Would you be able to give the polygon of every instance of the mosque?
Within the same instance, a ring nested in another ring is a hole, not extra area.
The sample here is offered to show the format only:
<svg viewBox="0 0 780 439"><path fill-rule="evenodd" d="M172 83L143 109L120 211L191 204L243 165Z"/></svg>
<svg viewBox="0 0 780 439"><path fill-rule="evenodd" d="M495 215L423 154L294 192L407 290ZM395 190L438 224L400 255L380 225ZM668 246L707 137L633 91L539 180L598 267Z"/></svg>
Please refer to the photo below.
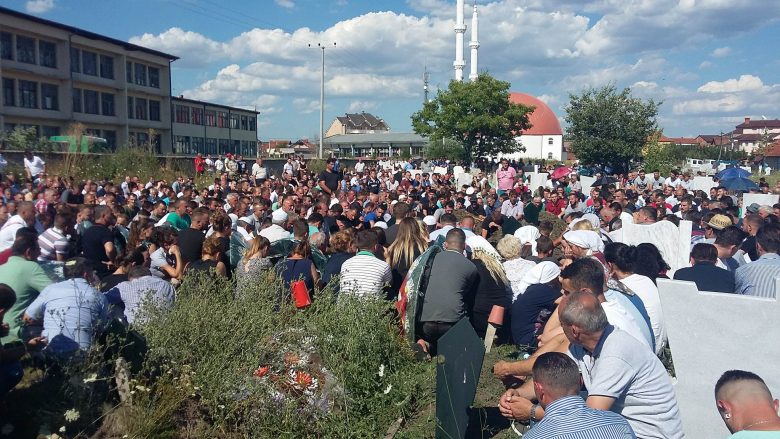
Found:
<svg viewBox="0 0 780 439"><path fill-rule="evenodd" d="M563 142L563 133L558 118L549 106L536 97L524 93L510 92L509 102L536 107L529 119L532 126L515 139L525 147L525 152L499 155L512 159L526 158L561 161L567 159ZM456 39L456 50L454 63L455 79L459 81L463 81L463 71L465 66L464 51L464 36L466 29L464 18L464 0L457 0L456 22L454 28ZM471 28L471 39L469 43L471 59L469 79L474 82L478 76L478 50L480 46L478 38L478 13L476 3L473 8Z"/></svg>

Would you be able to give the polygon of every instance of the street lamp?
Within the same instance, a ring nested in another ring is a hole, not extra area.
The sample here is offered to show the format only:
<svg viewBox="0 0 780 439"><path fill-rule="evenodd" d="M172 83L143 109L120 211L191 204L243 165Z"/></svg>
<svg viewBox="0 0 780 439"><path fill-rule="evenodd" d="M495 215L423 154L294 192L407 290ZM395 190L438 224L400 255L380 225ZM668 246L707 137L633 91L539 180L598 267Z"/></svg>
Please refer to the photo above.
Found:
<svg viewBox="0 0 780 439"><path fill-rule="evenodd" d="M320 43L317 43L317 47L321 48L321 76L320 99L320 115L319 138L319 151L318 156L321 160L323 157L323 147L324 113L324 94L325 62L325 50L326 46ZM307 46L313 47L311 43ZM332 46L336 46L335 41Z"/></svg>

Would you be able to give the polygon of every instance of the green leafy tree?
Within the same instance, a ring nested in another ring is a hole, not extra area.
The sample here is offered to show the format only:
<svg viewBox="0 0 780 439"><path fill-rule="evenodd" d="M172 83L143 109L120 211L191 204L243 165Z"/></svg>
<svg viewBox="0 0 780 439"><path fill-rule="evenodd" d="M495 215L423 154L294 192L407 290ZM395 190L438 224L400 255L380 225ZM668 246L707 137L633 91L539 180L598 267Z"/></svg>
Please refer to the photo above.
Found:
<svg viewBox="0 0 780 439"><path fill-rule="evenodd" d="M452 160L460 161L465 159L464 150L462 144L455 140L447 138L436 140L430 140L425 148L425 156L434 159L446 158Z"/></svg>
<svg viewBox="0 0 780 439"><path fill-rule="evenodd" d="M629 87L619 92L614 85L608 85L601 88L588 88L578 95L570 94L570 102L566 108L568 128L567 132L572 141L573 152L585 165L600 165L609 166L618 171L625 171L630 167L630 163L641 158L642 150L649 138L657 129L656 117L661 103L650 100L646 101L632 96Z"/></svg>
<svg viewBox="0 0 780 439"><path fill-rule="evenodd" d="M448 89L439 91L436 98L424 104L423 108L412 115L412 125L416 133L426 136L434 142L444 139L454 139L461 142L464 158L469 161L473 157L493 156L498 153L509 153L525 150L515 139L523 130L530 128L528 116L535 108L509 103L509 83L498 80L487 74L481 74L476 81L470 82L451 81Z"/></svg>

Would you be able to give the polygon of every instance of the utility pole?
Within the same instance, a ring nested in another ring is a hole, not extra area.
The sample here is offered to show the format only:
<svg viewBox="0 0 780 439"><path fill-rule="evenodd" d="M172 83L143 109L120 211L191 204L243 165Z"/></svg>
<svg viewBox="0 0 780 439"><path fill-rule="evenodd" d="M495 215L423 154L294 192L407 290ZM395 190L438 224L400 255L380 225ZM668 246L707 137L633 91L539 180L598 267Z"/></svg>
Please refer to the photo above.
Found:
<svg viewBox="0 0 780 439"><path fill-rule="evenodd" d="M324 98L325 76L325 50L326 46L321 43L317 43L317 47L321 48L321 76L320 99L320 113L319 136L319 149L318 156L321 160L323 158L324 114ZM336 46L335 41L332 46ZM311 43L308 47L313 47Z"/></svg>

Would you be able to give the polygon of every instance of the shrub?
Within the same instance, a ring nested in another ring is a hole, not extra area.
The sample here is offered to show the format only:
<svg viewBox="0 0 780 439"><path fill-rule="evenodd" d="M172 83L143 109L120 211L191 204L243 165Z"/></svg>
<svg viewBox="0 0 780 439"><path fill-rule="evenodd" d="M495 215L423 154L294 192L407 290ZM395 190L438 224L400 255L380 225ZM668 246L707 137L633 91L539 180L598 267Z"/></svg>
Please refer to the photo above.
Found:
<svg viewBox="0 0 780 439"><path fill-rule="evenodd" d="M187 277L179 291L175 307L168 314L152 313L148 324L140 329L147 338L150 349L146 370L154 376L166 364L175 370L188 370L196 393L189 401L198 408L181 415L190 424L194 415L212 428L211 434L258 437L374 437L384 434L397 418L411 416L424 401L433 397L434 367L429 363L416 363L409 347L400 336L389 304L381 299L365 300L342 298L337 303L328 290L319 294L310 308L300 311L285 303L280 306L276 298L286 296L273 276L258 276L247 290L236 296L231 281L203 276Z"/></svg>

